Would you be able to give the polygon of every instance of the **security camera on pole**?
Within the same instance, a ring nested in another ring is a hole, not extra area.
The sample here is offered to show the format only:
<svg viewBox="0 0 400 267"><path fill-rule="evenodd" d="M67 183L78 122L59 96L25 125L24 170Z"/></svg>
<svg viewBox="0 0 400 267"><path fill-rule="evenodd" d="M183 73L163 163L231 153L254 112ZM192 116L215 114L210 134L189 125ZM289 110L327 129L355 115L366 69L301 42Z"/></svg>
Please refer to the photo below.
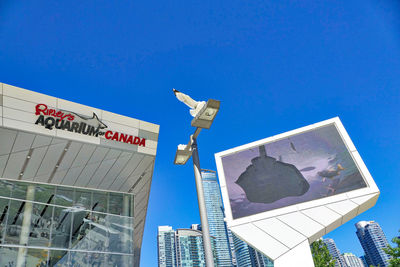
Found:
<svg viewBox="0 0 400 267"><path fill-rule="evenodd" d="M174 164L179 165L184 165L192 155L194 170L200 215L202 227L203 242L206 265L208 267L214 267L214 259L211 245L211 241L207 216L201 175L197 144L197 137L202 129L209 129L219 109L220 101L210 99L207 102L203 101L195 101L189 96L173 88L174 95L182 102L191 108L189 113L194 117L191 123L192 126L197 128L190 138L188 145L178 145L175 157Z"/></svg>

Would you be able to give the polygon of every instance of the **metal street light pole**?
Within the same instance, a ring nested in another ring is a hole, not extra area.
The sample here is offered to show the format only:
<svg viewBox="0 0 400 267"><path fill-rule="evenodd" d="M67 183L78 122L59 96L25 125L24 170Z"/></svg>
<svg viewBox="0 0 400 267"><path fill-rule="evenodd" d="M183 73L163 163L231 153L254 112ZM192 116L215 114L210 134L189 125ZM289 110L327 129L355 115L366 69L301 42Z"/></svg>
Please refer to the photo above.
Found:
<svg viewBox="0 0 400 267"><path fill-rule="evenodd" d="M192 126L196 127L195 132L190 137L189 143L186 145L179 145L175 157L174 164L180 165L184 165L188 160L192 156L197 193L200 216L202 228L203 243L205 259L207 267L214 267L214 258L212 250L210 233L205 202L201 172L197 143L197 138L202 128L209 129L219 109L220 103L219 101L210 99L206 102L196 102L188 96L174 89L174 92L178 99L191 107L192 111L196 109L197 105L201 103L203 107L197 111L191 123Z"/></svg>
<svg viewBox="0 0 400 267"><path fill-rule="evenodd" d="M205 204L205 200L203 188L200 164L199 160L197 144L197 140L192 135L192 146L191 144L192 152L192 156L196 185L198 201L201 223L202 227L203 243L205 255L206 267L214 267L214 260L211 243L211 239L210 234L206 208Z"/></svg>

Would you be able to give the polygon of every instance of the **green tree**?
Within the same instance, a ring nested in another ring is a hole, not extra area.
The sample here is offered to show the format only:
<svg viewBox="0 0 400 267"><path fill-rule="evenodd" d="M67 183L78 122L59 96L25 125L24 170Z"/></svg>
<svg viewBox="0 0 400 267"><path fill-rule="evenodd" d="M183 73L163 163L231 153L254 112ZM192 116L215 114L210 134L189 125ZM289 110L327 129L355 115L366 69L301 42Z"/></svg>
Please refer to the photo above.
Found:
<svg viewBox="0 0 400 267"><path fill-rule="evenodd" d="M400 238L396 237L394 237L391 242L397 245L397 247L393 247L390 245L386 248L384 248L385 253L386 253L392 257L389 261L389 267L400 267ZM400 233L400 230L399 231Z"/></svg>
<svg viewBox="0 0 400 267"><path fill-rule="evenodd" d="M316 267L335 267L335 261L331 256L327 247L323 242L321 239L316 241L311 244L311 250L315 266Z"/></svg>

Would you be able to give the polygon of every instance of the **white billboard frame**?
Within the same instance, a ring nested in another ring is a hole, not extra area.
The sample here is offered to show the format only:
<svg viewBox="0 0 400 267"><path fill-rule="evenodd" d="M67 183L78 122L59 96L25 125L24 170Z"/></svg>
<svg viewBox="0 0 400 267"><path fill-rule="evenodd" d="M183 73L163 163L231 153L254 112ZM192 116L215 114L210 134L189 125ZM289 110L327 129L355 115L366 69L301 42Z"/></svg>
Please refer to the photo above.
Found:
<svg viewBox="0 0 400 267"><path fill-rule="evenodd" d="M281 262L287 262L287 258L291 254L290 251L296 254L291 245L281 241L279 242L284 245L281 250L269 252L277 247L278 243L267 245L268 241L263 242L251 232L247 226L252 227L256 225L258 230L265 231L273 239L278 239L270 234L272 227L270 223L268 227L259 226L265 221L272 222L278 217L278 221L276 225L280 225L282 216L295 216L300 222L302 216L308 212L315 213L323 212L327 208L327 214L322 214L326 217L323 222L318 222L321 229L314 228L308 229L304 226L299 225L296 230L301 236L306 238L309 244L373 206L375 204L380 192L376 184L350 138L339 118L335 117L327 120L280 134L234 148L221 152L215 154L216 162L223 201L225 209L225 218L228 228L252 246L259 250L275 261L284 254L287 254L286 259ZM226 183L224 170L222 162L222 158L248 149L254 148L299 134L329 125L334 125L338 131L346 147L364 180L367 186L362 188L322 198L299 203L235 219L233 217ZM295 246L305 248L304 238L300 238L299 243ZM336 215L340 214L340 219L336 218L330 217L328 213L332 211ZM278 226L274 234L286 234L280 231ZM290 220L285 225L292 227ZM355 206L350 209L347 203ZM313 266L311 263L303 266ZM278 266L289 266L285 264L281 265Z"/></svg>

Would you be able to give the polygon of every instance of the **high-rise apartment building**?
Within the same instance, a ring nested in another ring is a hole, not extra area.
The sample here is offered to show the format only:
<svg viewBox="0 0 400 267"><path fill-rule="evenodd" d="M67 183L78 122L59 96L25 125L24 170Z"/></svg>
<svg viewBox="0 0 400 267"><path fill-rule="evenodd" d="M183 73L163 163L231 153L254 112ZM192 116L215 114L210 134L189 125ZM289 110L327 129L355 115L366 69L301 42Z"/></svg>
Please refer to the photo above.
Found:
<svg viewBox="0 0 400 267"><path fill-rule="evenodd" d="M206 170L202 170L201 175L202 175L203 187L205 197L206 207L210 233L211 236L215 237L215 252L217 256L218 267L230 267L233 265L230 247L226 225L224 221L224 212L220 190L218 180L215 171Z"/></svg>
<svg viewBox="0 0 400 267"><path fill-rule="evenodd" d="M274 266L272 261L267 257L258 251L251 247L245 242L233 234L232 233L235 249L237 267L272 267Z"/></svg>
<svg viewBox="0 0 400 267"><path fill-rule="evenodd" d="M347 267L344 265L344 261L342 256L333 239L329 238L325 238L327 239L323 239L324 244L326 245L328 249L330 254L335 261L335 267Z"/></svg>
<svg viewBox="0 0 400 267"><path fill-rule="evenodd" d="M371 265L385 267L389 265L388 260L389 262L390 256L383 251L383 248L386 248L388 246L388 242L384 233L379 224L373 221L361 221L355 224L357 230L356 233L362 246L365 253L365 258L367 262L368 266Z"/></svg>
<svg viewBox="0 0 400 267"><path fill-rule="evenodd" d="M341 256L343 256L344 263L345 263L344 267L367 267L369 266L365 266L362 260L358 257L351 253L345 253Z"/></svg>
<svg viewBox="0 0 400 267"><path fill-rule="evenodd" d="M175 231L169 226L158 226L158 267L206 267L203 243L202 232L198 230L199 225L194 225L189 229L178 229ZM215 249L215 238L211 236L211 243L214 254L214 262L216 267L218 267Z"/></svg>
<svg viewBox="0 0 400 267"><path fill-rule="evenodd" d="M175 236L175 232L172 228L171 226L159 226L158 229L158 235L157 239L158 247L158 266L161 267L175 267L176 265L176 259Z"/></svg>

